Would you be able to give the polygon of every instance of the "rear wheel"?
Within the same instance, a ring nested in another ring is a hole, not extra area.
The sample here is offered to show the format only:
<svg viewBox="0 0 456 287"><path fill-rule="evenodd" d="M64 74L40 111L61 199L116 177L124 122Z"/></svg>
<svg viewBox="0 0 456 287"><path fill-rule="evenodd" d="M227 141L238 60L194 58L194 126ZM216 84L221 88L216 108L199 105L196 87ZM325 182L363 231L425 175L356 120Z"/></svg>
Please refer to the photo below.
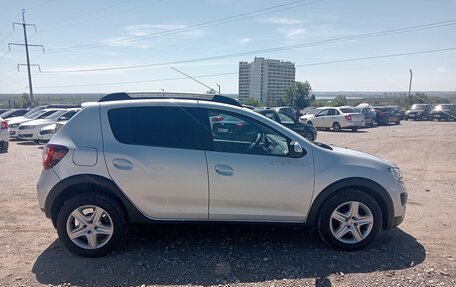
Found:
<svg viewBox="0 0 456 287"><path fill-rule="evenodd" d="M325 242L334 247L345 250L356 250L364 247L371 243L380 233L382 225L382 212L376 200L368 194L362 191L354 189L346 189L337 192L328 198L321 206L317 222L317 229L320 236Z"/></svg>
<svg viewBox="0 0 456 287"><path fill-rule="evenodd" d="M358 127L353 127L350 129L354 132L356 132L358 129Z"/></svg>
<svg viewBox="0 0 456 287"><path fill-rule="evenodd" d="M398 118L395 123L397 125L401 124L400 123L400 119Z"/></svg>
<svg viewBox="0 0 456 287"><path fill-rule="evenodd" d="M334 122L332 126L332 127L335 132L339 132L341 131L341 127L339 123L338 122Z"/></svg>
<svg viewBox="0 0 456 287"><path fill-rule="evenodd" d="M98 194L92 194L84 193L67 200L57 216L57 222L56 226L59 237L65 247L73 253L86 257L96 257L106 255L115 249L121 242L126 232L127 226L126 217L124 212L120 205L111 197Z"/></svg>

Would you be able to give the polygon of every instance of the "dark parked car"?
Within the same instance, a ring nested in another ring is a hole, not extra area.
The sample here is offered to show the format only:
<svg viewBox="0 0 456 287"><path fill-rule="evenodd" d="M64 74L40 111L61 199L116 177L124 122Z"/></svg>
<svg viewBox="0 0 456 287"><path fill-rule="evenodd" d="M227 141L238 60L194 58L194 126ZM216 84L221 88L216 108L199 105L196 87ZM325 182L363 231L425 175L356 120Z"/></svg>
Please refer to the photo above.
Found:
<svg viewBox="0 0 456 287"><path fill-rule="evenodd" d="M4 112L0 114L0 117L4 119L8 119L14 117L22 116L26 114L26 113L30 110L26 108L22 108L20 109L12 109Z"/></svg>
<svg viewBox="0 0 456 287"><path fill-rule="evenodd" d="M405 113L404 118L406 120L410 119L419 120L429 120L430 118L430 113L432 109L432 105L428 104L415 104Z"/></svg>
<svg viewBox="0 0 456 287"><path fill-rule="evenodd" d="M255 111L281 124L294 131L307 139L311 141L315 141L317 136L317 131L314 126L306 124L301 123L293 118L292 116L284 112L276 111L273 109L256 109Z"/></svg>
<svg viewBox="0 0 456 287"><path fill-rule="evenodd" d="M372 108L365 107L363 108L353 108L358 112L364 114L365 120L365 125L367 126L374 127L376 123L376 112L371 109Z"/></svg>
<svg viewBox="0 0 456 287"><path fill-rule="evenodd" d="M0 109L0 115L5 112L11 110L9 109Z"/></svg>
<svg viewBox="0 0 456 287"><path fill-rule="evenodd" d="M375 120L378 125L387 125L390 123L400 124L401 118L400 114L394 109L390 107L373 107L373 109L376 113L376 117Z"/></svg>
<svg viewBox="0 0 456 287"><path fill-rule="evenodd" d="M436 119L439 121L443 119L444 119L448 121L451 119L456 120L456 104L439 104L431 111L430 116L430 120L432 120Z"/></svg>
<svg viewBox="0 0 456 287"><path fill-rule="evenodd" d="M390 108L391 108L396 111L396 112L400 114L401 118L402 121L404 118L405 112L401 107L397 106L386 106Z"/></svg>
<svg viewBox="0 0 456 287"><path fill-rule="evenodd" d="M302 114L298 111L295 109L291 107L285 106L281 107L272 107L271 109L277 112L283 112L287 114L292 116L293 118L297 120Z"/></svg>

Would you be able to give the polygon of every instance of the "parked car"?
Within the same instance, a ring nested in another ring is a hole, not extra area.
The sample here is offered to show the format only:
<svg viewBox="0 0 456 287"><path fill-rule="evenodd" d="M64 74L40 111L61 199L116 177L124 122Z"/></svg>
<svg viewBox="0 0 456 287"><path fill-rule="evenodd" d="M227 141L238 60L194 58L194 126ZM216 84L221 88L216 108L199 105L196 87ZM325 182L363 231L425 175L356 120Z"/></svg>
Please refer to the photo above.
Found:
<svg viewBox="0 0 456 287"><path fill-rule="evenodd" d="M374 112L375 111L376 115L375 120L378 125L387 125L390 123L400 124L401 119L401 115L394 109L391 107L384 106L380 106L378 107L373 107Z"/></svg>
<svg viewBox="0 0 456 287"><path fill-rule="evenodd" d="M430 119L431 121L435 119L439 121L443 119L448 121L452 119L456 121L456 104L439 104L431 111L430 115Z"/></svg>
<svg viewBox="0 0 456 287"><path fill-rule="evenodd" d="M40 129L38 135L38 143L44 142L48 142L57 131L65 124L76 114L81 110L80 108L78 109L70 109L65 113L59 117L55 123L46 126Z"/></svg>
<svg viewBox="0 0 456 287"><path fill-rule="evenodd" d="M283 125L299 134L305 138L311 141L315 141L317 136L317 131L315 127L311 125L301 123L293 118L292 116L282 112L269 109L260 109L255 111Z"/></svg>
<svg viewBox="0 0 456 287"><path fill-rule="evenodd" d="M355 250L366 246L374 240L382 229L389 229L400 224L405 216L407 195L399 168L392 162L361 152L310 142L282 125L246 108L237 103L227 104L221 103L223 96L216 95L211 98L164 99L164 97L135 100L130 94L122 93L114 96L106 95L98 104L86 107L61 128L43 149L43 169L37 185L37 195L40 207L52 221L64 246L75 254L92 257L105 255L115 249L123 239L128 224L182 221L300 223L316 229L323 240L335 247L346 250ZM219 138L214 132L215 125L211 125L212 119L231 117L231 122L246 123L249 127L250 139L243 134L229 138Z"/></svg>
<svg viewBox="0 0 456 287"><path fill-rule="evenodd" d="M30 121L39 119L43 119L60 110L62 109L40 109L31 114L27 116L25 116L10 118L8 122L9 123L10 133L10 137L14 139L18 138L17 137L18 129L19 125Z"/></svg>
<svg viewBox="0 0 456 287"><path fill-rule="evenodd" d="M29 110L29 109L24 108L22 109L11 109L0 114L0 118L1 117L6 120L7 119L14 117L22 116L26 114Z"/></svg>
<svg viewBox="0 0 456 287"><path fill-rule="evenodd" d="M0 116L0 151L4 152L8 151L9 145L9 139L10 139L8 122L2 118Z"/></svg>
<svg viewBox="0 0 456 287"><path fill-rule="evenodd" d="M410 109L405 112L404 118L407 122L408 119L421 120L429 120L430 118L430 113L432 109L432 105L428 104L414 104Z"/></svg>
<svg viewBox="0 0 456 287"><path fill-rule="evenodd" d="M11 110L10 109L6 109L2 108L0 110L0 115L7 111Z"/></svg>
<svg viewBox="0 0 456 287"><path fill-rule="evenodd" d="M401 107L397 106L393 106L395 105L391 106L385 106L391 108L394 110L394 111L400 115L400 119L403 120L404 120L405 113L403 109Z"/></svg>
<svg viewBox="0 0 456 287"><path fill-rule="evenodd" d="M357 110L356 111L363 114L365 119L365 125L367 126L374 127L376 123L376 112L371 109L373 108L367 107L359 108L357 107L353 109Z"/></svg>
<svg viewBox="0 0 456 287"><path fill-rule="evenodd" d="M77 113L81 109L73 109L69 110L67 109L59 110L44 118L28 121L18 126L17 137L22 140L34 141L35 143L39 143L40 130L44 127L57 122L64 115L66 119L70 117Z"/></svg>
<svg viewBox="0 0 456 287"><path fill-rule="evenodd" d="M285 106L281 106L283 107L272 107L271 109L276 111L279 112L283 112L287 114L292 116L293 118L297 120L301 115L301 113L295 109L291 107Z"/></svg>
<svg viewBox="0 0 456 287"><path fill-rule="evenodd" d="M350 129L355 132L361 127L365 125L364 115L358 112L350 107L332 107L328 108L322 108L318 113L314 114L304 115L299 118L299 122L309 124L314 126L318 129L319 128L332 129L337 132L341 131L343 129Z"/></svg>

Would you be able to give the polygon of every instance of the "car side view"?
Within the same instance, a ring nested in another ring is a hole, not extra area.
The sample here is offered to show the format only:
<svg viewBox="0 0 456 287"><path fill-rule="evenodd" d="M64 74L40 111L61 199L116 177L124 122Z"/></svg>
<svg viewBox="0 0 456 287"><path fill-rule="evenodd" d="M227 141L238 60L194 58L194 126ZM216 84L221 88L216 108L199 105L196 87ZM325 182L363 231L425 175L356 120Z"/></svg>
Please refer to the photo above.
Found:
<svg viewBox="0 0 456 287"><path fill-rule="evenodd" d="M236 100L218 95L156 97L145 94L116 93L105 96L98 102L86 106L60 129L43 149L43 170L37 184L37 195L40 207L55 226L60 239L67 249L78 255L92 257L105 255L115 249L125 236L129 223L182 222L246 222L284 224L301 224L315 229L323 240L334 247L346 250L360 249L372 242L380 232L399 225L405 217L407 194L399 168L392 162L357 151L310 142L284 126L239 104Z"/></svg>
<svg viewBox="0 0 456 287"><path fill-rule="evenodd" d="M332 107L321 109L317 114L307 114L300 117L299 120L300 122L312 125L317 128L321 128L328 129L332 128L334 131L339 132L343 129L351 129L354 133L361 127L365 126L365 119L363 114L355 110L351 107Z"/></svg>

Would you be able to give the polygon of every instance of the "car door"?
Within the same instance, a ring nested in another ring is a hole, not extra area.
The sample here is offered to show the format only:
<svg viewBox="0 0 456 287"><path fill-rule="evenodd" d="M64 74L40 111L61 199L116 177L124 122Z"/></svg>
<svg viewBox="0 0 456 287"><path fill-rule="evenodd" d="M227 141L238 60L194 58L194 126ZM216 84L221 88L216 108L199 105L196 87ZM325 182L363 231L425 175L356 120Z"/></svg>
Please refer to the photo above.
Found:
<svg viewBox="0 0 456 287"><path fill-rule="evenodd" d="M233 112L222 110L204 109L208 119L216 117L226 117L237 118L239 122L246 123L239 127L235 137L229 138L219 138L208 122L206 155L208 168L210 196L209 203L209 220L248 221L304 221L310 204L314 183L313 157L311 149L306 150L306 154L299 158L288 157L288 149L291 139L257 119ZM259 139L259 145L254 144Z"/></svg>
<svg viewBox="0 0 456 287"><path fill-rule="evenodd" d="M208 180L206 160L203 146L201 126L197 118L197 106L187 102L184 107L175 102L164 106L133 105L110 108L101 107L103 130L104 153L107 167L112 179L132 202L147 216L158 219L190 219L195 220L208 219Z"/></svg>
<svg viewBox="0 0 456 287"><path fill-rule="evenodd" d="M328 113L328 109L324 109L315 115L315 118L312 118L311 120L313 124L316 128L322 128L326 127L326 122L325 124L327 113Z"/></svg>
<svg viewBox="0 0 456 287"><path fill-rule="evenodd" d="M336 117L338 115L338 111L335 109L328 109L328 112L326 116L325 117L324 122L325 128L330 128L332 127L334 122L339 121ZM340 123L341 125L343 124L341 123Z"/></svg>
<svg viewBox="0 0 456 287"><path fill-rule="evenodd" d="M277 112L276 114L278 118L278 122L290 129L293 130L299 129L299 125L297 123L292 117L287 114L281 112Z"/></svg>

